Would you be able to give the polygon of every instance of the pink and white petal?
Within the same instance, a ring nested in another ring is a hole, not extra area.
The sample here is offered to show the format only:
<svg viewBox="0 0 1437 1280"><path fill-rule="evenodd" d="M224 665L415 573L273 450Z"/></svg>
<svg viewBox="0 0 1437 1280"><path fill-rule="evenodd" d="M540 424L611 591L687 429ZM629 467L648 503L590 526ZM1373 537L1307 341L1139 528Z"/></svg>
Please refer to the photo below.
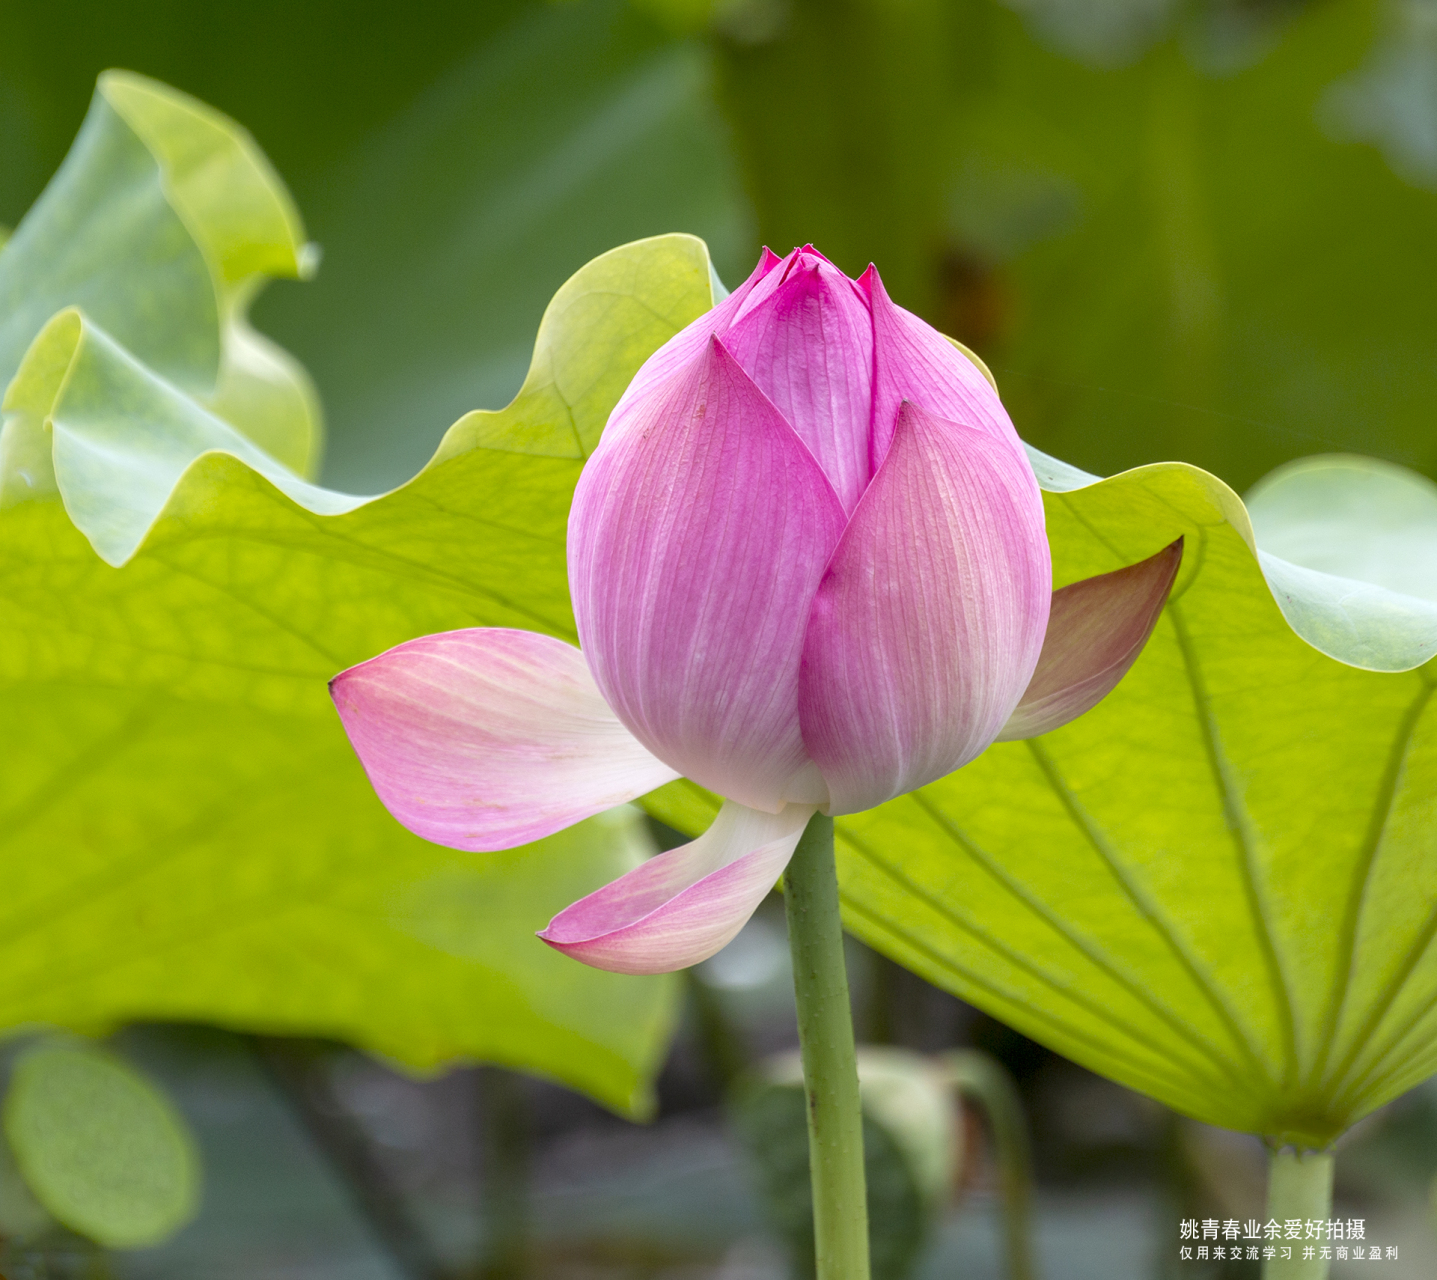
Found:
<svg viewBox="0 0 1437 1280"><path fill-rule="evenodd" d="M1008 719L1030 681L1042 644L1050 603L1051 569L1038 487L1025 459L982 430L945 422L916 404L903 405L891 449L856 511L818 592L805 645L800 683L800 715L805 746L828 784L831 814L860 811L926 784L971 760L986 748Z"/></svg>
<svg viewBox="0 0 1437 1280"><path fill-rule="evenodd" d="M821 464L847 512L851 514L870 478L869 425L872 403L873 331L867 300L852 281L820 255L800 253L766 303L750 310L724 335L723 343L785 417ZM763 284L780 274L774 270Z"/></svg>
<svg viewBox="0 0 1437 1280"><path fill-rule="evenodd" d="M942 419L983 430L1021 450L1021 442L997 394L982 372L943 336L919 318L892 303L875 268L871 266L858 283L870 300L874 330L874 369L872 431L872 467L875 472L887 453L902 401L914 401Z"/></svg>
<svg viewBox="0 0 1437 1280"><path fill-rule="evenodd" d="M605 434L616 434L624 429L635 404L704 355L710 338L716 333L725 334L754 288L782 264L782 260L766 246L754 271L746 281L715 306L692 321L651 355L638 370L612 412L605 428Z"/></svg>
<svg viewBox="0 0 1437 1280"><path fill-rule="evenodd" d="M735 936L776 882L790 858L815 807L790 805L776 815L754 810L728 800L709 829L693 842L659 855L560 912L538 936L553 947L593 967L629 974L654 974L686 968L715 954Z"/></svg>
<svg viewBox="0 0 1437 1280"><path fill-rule="evenodd" d="M824 803L827 794L803 747L798 715L798 672L810 604L845 522L843 510L820 466L780 414L714 337L703 361L640 406L632 432L603 440L580 476L570 514L568 554L571 593L581 644L604 698L638 739L657 757L703 786L757 809L776 812L789 802Z"/></svg>
<svg viewBox="0 0 1437 1280"><path fill-rule="evenodd" d="M533 841L656 788L679 776L640 745L606 705L579 650L552 637L511 629L468 629L427 636L400 645L337 675L329 686L343 725L380 800L401 824L430 842L472 851L505 849Z"/></svg>
<svg viewBox="0 0 1437 1280"><path fill-rule="evenodd" d="M1074 583L1053 593L1048 627L1038 664L1024 696L998 736L1000 741L1030 738L1059 727L1092 709L1121 681L1144 648L1165 605L1182 560L1182 537L1152 557L1118 570Z"/></svg>

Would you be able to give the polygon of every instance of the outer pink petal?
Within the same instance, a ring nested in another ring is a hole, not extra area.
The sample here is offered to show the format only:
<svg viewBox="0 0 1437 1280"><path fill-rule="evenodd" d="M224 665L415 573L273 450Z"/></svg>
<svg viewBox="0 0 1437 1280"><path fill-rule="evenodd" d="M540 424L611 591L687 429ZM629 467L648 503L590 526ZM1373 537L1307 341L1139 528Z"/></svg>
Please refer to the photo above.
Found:
<svg viewBox="0 0 1437 1280"><path fill-rule="evenodd" d="M857 284L870 298L874 330L874 357L872 465L875 472L887 453L902 401L914 401L940 418L983 430L1021 450L1021 443L996 392L979 370L934 328L891 302L874 267L870 267Z"/></svg>
<svg viewBox="0 0 1437 1280"><path fill-rule="evenodd" d="M530 842L653 789L678 776L635 741L605 703L579 650L556 639L516 629L469 629L427 636L398 646L337 676L329 687L345 728L380 799L401 824L429 841L466 850L498 850Z"/></svg>
<svg viewBox="0 0 1437 1280"><path fill-rule="evenodd" d="M1163 609L1182 560L1182 537L1154 556L1130 566L1069 585L1053 594L1049 623L1037 667L1019 705L998 736L998 741L1030 738L1065 724L1090 710L1118 684L1141 653Z"/></svg>
<svg viewBox="0 0 1437 1280"><path fill-rule="evenodd" d="M649 393L689 366L702 354L713 334L725 334L754 288L783 262L766 246L754 271L748 279L726 298L697 318L664 344L647 359L637 372L612 412L604 434L617 434L623 430L635 405Z"/></svg>
<svg viewBox="0 0 1437 1280"><path fill-rule="evenodd" d="M787 423L715 338L687 375L645 400L626 434L604 438L579 479L569 521L569 581L580 639L601 692L620 718L656 756L701 785L755 808L776 812L788 801L822 803L827 796L803 746L798 717L798 672L810 604L845 522L842 509L821 469Z"/></svg>
<svg viewBox="0 0 1437 1280"><path fill-rule="evenodd" d="M819 461L848 513L852 512L870 478L869 443L872 394L873 332L868 303L855 284L819 255L801 253L763 305L754 306L724 335L724 344L786 418ZM780 274L774 270L763 282L765 287Z"/></svg>
<svg viewBox="0 0 1437 1280"><path fill-rule="evenodd" d="M818 592L804 650L799 708L805 744L828 782L832 814L860 811L942 776L978 755L997 735L1027 687L1040 654L1050 603L1051 571L1038 486L1024 457L984 431L948 423L914 404L904 404L890 452L859 505Z"/></svg>
<svg viewBox="0 0 1437 1280"><path fill-rule="evenodd" d="M790 859L814 807L791 805L778 814L762 813L727 800L709 830L689 844L662 854L562 911L538 936L552 946L593 967L635 975L669 972L696 964L717 952L734 937L775 883Z"/></svg>

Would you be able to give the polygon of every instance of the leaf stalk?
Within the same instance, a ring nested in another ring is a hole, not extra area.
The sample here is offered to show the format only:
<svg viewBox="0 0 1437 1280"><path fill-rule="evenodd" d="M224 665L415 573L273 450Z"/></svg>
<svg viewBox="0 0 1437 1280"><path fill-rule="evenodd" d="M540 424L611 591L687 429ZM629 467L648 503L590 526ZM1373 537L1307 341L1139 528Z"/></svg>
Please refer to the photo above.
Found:
<svg viewBox="0 0 1437 1280"><path fill-rule="evenodd" d="M1326 1222L1332 1215L1333 1157L1331 1151L1300 1151L1289 1148L1273 1148L1270 1153L1267 1216L1283 1223L1293 1220ZM1313 1258L1303 1258L1309 1241L1296 1241L1292 1242L1293 1258L1284 1261L1280 1256L1264 1261L1262 1280L1327 1280L1331 1263L1322 1257L1322 1241L1312 1243Z"/></svg>

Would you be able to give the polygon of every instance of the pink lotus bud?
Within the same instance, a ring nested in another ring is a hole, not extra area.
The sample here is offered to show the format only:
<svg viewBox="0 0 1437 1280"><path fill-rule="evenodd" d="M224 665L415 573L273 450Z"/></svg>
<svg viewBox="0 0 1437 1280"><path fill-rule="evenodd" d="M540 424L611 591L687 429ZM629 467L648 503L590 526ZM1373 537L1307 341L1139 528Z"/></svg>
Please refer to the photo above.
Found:
<svg viewBox="0 0 1437 1280"><path fill-rule="evenodd" d="M531 633L481 629L415 640L340 675L332 686L339 711L381 799L414 832L454 847L493 850L536 838L683 774L727 799L714 827L694 843L661 856L562 912L541 937L590 964L626 972L656 972L696 963L728 942L775 881L812 812L854 813L921 786L967 763L997 739L1045 732L1089 709L1123 677L1154 626L1181 559L1179 543L1145 563L1053 593L1040 492L1021 444L992 386L948 340L889 300L873 267L855 283L809 246L780 261L768 252L744 286L653 354L622 397L577 485L569 525L569 577L582 651Z"/></svg>

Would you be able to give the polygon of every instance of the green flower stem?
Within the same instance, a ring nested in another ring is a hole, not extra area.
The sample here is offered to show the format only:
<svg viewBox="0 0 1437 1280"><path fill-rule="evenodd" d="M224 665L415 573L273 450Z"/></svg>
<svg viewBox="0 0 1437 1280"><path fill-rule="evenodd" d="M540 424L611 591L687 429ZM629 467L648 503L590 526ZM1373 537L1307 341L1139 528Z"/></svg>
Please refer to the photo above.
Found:
<svg viewBox="0 0 1437 1280"><path fill-rule="evenodd" d="M1032 1163L1027 1125L1020 1097L1010 1077L996 1061L980 1051L962 1050L945 1055L950 1082L960 1095L978 1106L986 1119L991 1137L1002 1198L1009 1280L1035 1280L1036 1274L1032 1243L1031 1216Z"/></svg>
<svg viewBox="0 0 1437 1280"><path fill-rule="evenodd" d="M783 879L792 958L802 1061L806 1090L817 1280L869 1280L870 1262L861 1109L853 1029L843 945L831 818L816 813L807 826Z"/></svg>
<svg viewBox="0 0 1437 1280"><path fill-rule="evenodd" d="M1333 1156L1331 1152L1311 1151L1300 1152L1288 1148L1273 1150L1270 1154L1267 1217L1281 1222L1292 1220L1326 1219L1331 1218L1333 1174ZM1293 1258L1287 1261L1278 1257L1265 1261L1262 1273L1264 1280L1327 1280L1331 1262L1320 1258L1321 1246L1314 1248L1314 1258L1303 1261L1302 1254L1306 1241L1292 1241Z"/></svg>

